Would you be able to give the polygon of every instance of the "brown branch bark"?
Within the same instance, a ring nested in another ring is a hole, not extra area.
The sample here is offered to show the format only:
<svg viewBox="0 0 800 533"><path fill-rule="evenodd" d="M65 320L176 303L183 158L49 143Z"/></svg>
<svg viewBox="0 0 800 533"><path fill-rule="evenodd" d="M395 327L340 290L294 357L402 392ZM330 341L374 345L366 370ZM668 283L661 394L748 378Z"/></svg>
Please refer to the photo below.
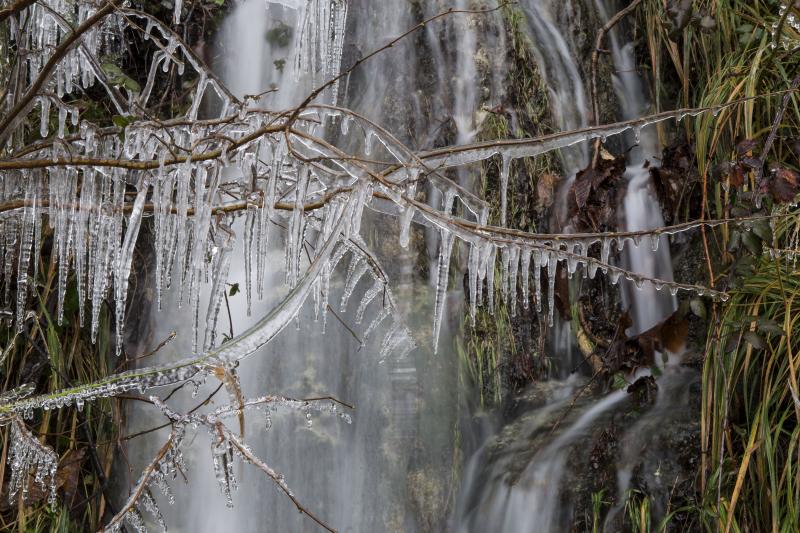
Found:
<svg viewBox="0 0 800 533"><path fill-rule="evenodd" d="M36 0L18 0L7 7L0 10L0 23L1 23L11 16L15 15L36 2Z"/></svg>

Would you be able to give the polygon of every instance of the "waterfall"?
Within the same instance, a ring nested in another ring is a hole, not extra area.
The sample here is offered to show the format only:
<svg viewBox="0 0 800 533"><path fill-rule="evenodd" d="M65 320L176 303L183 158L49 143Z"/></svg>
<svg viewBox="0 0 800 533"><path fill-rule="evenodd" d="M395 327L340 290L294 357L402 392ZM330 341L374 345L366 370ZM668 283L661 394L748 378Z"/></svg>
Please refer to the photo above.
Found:
<svg viewBox="0 0 800 533"><path fill-rule="evenodd" d="M627 158L626 178L628 185L623 203L624 209L624 228L629 231L647 230L665 226L659 203L652 185L649 171L644 162L660 158L660 148L656 128L650 125L625 136L625 142L632 147ZM614 87L621 110L621 119L628 120L647 115L649 108L645 89L639 76L632 43L621 44L617 28L613 28L608 35L615 72L613 79ZM626 303L632 311L633 324L630 334L645 332L671 314L676 308L675 298L666 291L657 291L651 284L640 288L628 286L623 293ZM655 244L647 239L638 246L627 246L625 259L630 270L672 282L673 276L668 237L662 235ZM611 7L601 0L596 0L597 8L605 20Z"/></svg>
<svg viewBox="0 0 800 533"><path fill-rule="evenodd" d="M554 439L548 443L534 440L535 431L544 431L548 425L541 422L552 422L551 414L560 412L567 400L563 398L564 394L559 394L537 414L538 424L525 424L523 441L530 446L534 443L540 447L519 477L512 480L507 472L508 464L501 461L491 475L493 481L484 492L468 496L474 498L463 511L458 529L465 532L498 531L509 533L532 532L556 532L568 530L570 510L561 500L561 485L559 481L564 477L567 465L568 453L577 440L597 422L598 418L625 400L627 396L626 391L617 391L591 405ZM575 391L571 386L566 391Z"/></svg>
<svg viewBox="0 0 800 533"><path fill-rule="evenodd" d="M551 394L541 406L510 424L493 440L489 440L473 457L467 467L455 519L458 531L551 532L565 531L570 527L573 502L565 499L569 455L579 447L580 439L601 421L606 413L620 406L628 394L622 389L597 400L571 406L565 398L576 394L575 376L564 381L553 381L560 394ZM588 109L580 69L565 37L571 28L559 28L554 16L553 3L532 0L520 2L526 13L536 60L550 93L551 112L557 125L563 130L577 129L586 125ZM645 162L661 155L655 128L636 129L622 141L635 146L629 151L625 178L628 184L624 200L624 229L633 231L663 227L664 222ZM609 515L609 524L624 502L631 483L632 469L643 461L642 445L652 446L653 440L640 437L640 432L655 428L671 408L685 404L687 371L669 365L663 379L655 407L625 432L618 468L617 505ZM622 45L616 29L609 36L614 67L613 85L621 108L621 120L635 119L647 114L648 105L643 84L637 73L632 42ZM626 286L623 290L624 303L632 310L633 325L629 334L640 333L659 323L675 310L675 298L666 291L658 291L649 285L641 289ZM668 237L662 235L654 247L649 238L640 245L627 245L623 261L629 270L672 281L672 271ZM566 178L554 208L556 220L566 220L566 195L577 172L588 165L588 147L586 143L561 153ZM569 325L557 322L552 341L553 358L572 368L572 337ZM596 6L602 18L606 20L606 4L597 0ZM524 465L519 474L512 474L514 457ZM541 434L554 425L559 427L552 436ZM645 469L658 468L645 459ZM535 448L535 454L526 454L525 448ZM536 384L535 391L546 385ZM509 443L506 431L513 436ZM496 445L501 451L490 451Z"/></svg>
<svg viewBox="0 0 800 533"><path fill-rule="evenodd" d="M576 365L569 324L558 323L554 347L562 378L540 386L547 388L546 400L526 420L511 449L531 448L521 469L507 457L482 464L491 454L487 443L470 461L455 512L450 512L450 473L459 467L457 456L443 463L464 430L458 426L461 393L454 347L445 342L435 359L426 345L405 358L383 362L363 347L348 325L356 316L344 308L320 321L309 308L301 312L303 334L290 328L236 369L246 394L278 393L298 398L330 395L357 406L353 424L274 413L249 413L244 419L244 437L257 454L283 474L296 497L320 517L342 531L425 531L441 528L449 518L462 531L562 531L572 508L559 500L568 475L570 452L628 397L622 390L593 401L583 396L574 402L586 381L570 372ZM464 14L429 24L419 36L401 42L343 78L337 88L321 95L326 103L340 103L397 132L401 141L418 150L475 141L485 108L502 101L505 70L501 52L505 47L502 17ZM342 36L326 34L324 24L335 17L328 3L311 0L243 0L231 12L220 31L218 70L234 94L271 109L290 109L324 79L332 77L331 64L345 68L443 7L434 2L414 12L404 3L353 0ZM316 529L259 472L244 468L236 472L242 489L232 496L236 511L226 509L215 482L209 447L202 438L185 452L191 465L187 489L176 491L176 506L161 506L172 529L182 531L260 531L266 523L276 530L303 531ZM548 89L555 125L564 132L586 126L589 105L576 53L555 2L521 1L539 70ZM441 295L437 259L448 238L445 234L430 228L425 231L430 287L414 286L415 253L404 248L378 251L401 298L399 311L416 334L429 335L434 304L444 306L441 339L453 338L463 305L462 283ZM630 152L624 223L629 230L664 225L643 162L657 154L658 142L650 129L637 132L638 147ZM230 295L228 315L221 318L220 331L234 337L270 310L286 291L283 256L278 245L268 254L264 298ZM627 103L621 118L639 117L647 106L630 47L620 47L616 33L611 34L613 58L621 74L614 79L620 100ZM645 330L671 312L675 299L633 290L624 297L636 314L635 329ZM175 329L179 338L154 357L162 361L192 350L186 332L192 317L154 313L153 335L160 339ZM664 236L657 254L629 245L625 259L632 271L671 280L668 242ZM560 150L564 178L556 211L565 211L566 195L577 172L589 163L589 145L585 141ZM326 134L379 161L383 147L370 145L370 135L351 139L335 118ZM241 284L252 294L244 242L235 240L228 283ZM213 405L216 382L176 392L176 405L187 412L208 396ZM138 443L130 460L138 466L160 444L165 432L157 430ZM153 427L152 411L135 407L128 423L131 433ZM460 186L471 190L479 177L476 164L457 169ZM630 485L629 466L638 456L631 452L620 465L620 486ZM331 302L342 299L344 280L332 280ZM446 201L432 184L426 201L436 206ZM466 251L454 261L455 279L461 279ZM367 219L383 230L381 215L367 214ZM370 287L358 284L352 299L358 300ZM244 223L236 222L231 229L237 236L245 233ZM471 2L458 0L456 9L469 9ZM323 66L309 70L309 64L322 58ZM164 297L178 301L177 288ZM200 298L208 299L211 291L206 286ZM518 469L512 484L508 469ZM271 239L285 238L276 228ZM643 305L656 297L659 305Z"/></svg>
<svg viewBox="0 0 800 533"><path fill-rule="evenodd" d="M460 396L456 354L446 342L434 359L429 343L403 359L380 362L376 353L362 348L347 325L354 322L354 312L338 310L344 280L333 277L330 298L337 315L328 314L325 333L310 308L303 311L297 322L306 324L302 334L290 327L237 369L245 395L276 393L299 398L330 395L356 406L352 425L323 418L307 422L302 415L256 412L245 415L245 441L273 468L282 473L299 501L340 531L426 531L448 514L439 512L453 489L447 485L448 473L458 465L441 462L455 447ZM433 147L442 115L453 119L460 139L473 138L478 100L475 65L476 33L463 19L430 26L423 34L426 48L440 47L442 37L464 44L455 58L437 66L439 80L435 99L422 94L417 76L421 53L410 39L387 51L341 80L338 100L378 123L392 125L400 107L409 109L414 132L402 140L418 148ZM252 104L282 110L297 104L318 82L294 59L306 44L302 39L305 1L244 0L236 5L222 26L218 47L221 57L216 68L237 97L261 95ZM234 510L228 509L215 481L208 441L201 437L184 451L190 466L186 487L175 487L175 505L160 505L172 531L262 531L266 523L274 531L317 531L316 527L260 472L250 468L236 468L240 489L233 494ZM406 4L389 2L360 7L350 1L343 67L418 23ZM382 259L402 301L399 310L410 327L422 336L429 333L435 289L415 289L411 272L417 259L408 250L394 250ZM286 291L281 245L269 254L263 300L253 294L250 315L242 293L229 297L230 321L223 305L219 333L237 335L267 313ZM190 314L153 311L152 336L159 339L177 330L177 338L149 362L166 361L192 350L187 337ZM131 448L132 476L163 441L165 429L140 437ZM194 391L187 387L170 400L185 412L195 407L220 385L209 380ZM245 286L247 268L243 239L237 239L231 258L229 282ZM129 415L128 430L132 434L158 425L151 409L134 405ZM462 291L458 288L446 297L451 317L460 317ZM452 99L438 99L455 76L465 90ZM444 319L441 338L455 338L457 320ZM174 288L165 297L165 309L172 309L179 296ZM370 286L358 284L351 299L357 302ZM496 90L502 77L494 69L490 74ZM243 223L237 222L231 230L243 236ZM281 231L273 228L270 239L284 239ZM434 235L428 246L438 250L438 235ZM436 487L438 500L430 501L430 487ZM209 299L209 287L203 288L201 300Z"/></svg>
<svg viewBox="0 0 800 533"><path fill-rule="evenodd" d="M551 114L556 125L562 131L576 130L587 126L588 105L586 99L586 91L575 54L565 36L564 28L560 28L556 20L555 3L536 0L525 0L519 3L526 16L534 54L543 79L548 89ZM564 178L559 186L551 217L554 227L569 233L570 227L564 227L567 219L567 195L573 184L576 174L588 165L589 159L589 144L584 142L559 151ZM556 364L554 374L563 378L573 371L582 362L575 349L571 325L557 315L550 336L551 351Z"/></svg>

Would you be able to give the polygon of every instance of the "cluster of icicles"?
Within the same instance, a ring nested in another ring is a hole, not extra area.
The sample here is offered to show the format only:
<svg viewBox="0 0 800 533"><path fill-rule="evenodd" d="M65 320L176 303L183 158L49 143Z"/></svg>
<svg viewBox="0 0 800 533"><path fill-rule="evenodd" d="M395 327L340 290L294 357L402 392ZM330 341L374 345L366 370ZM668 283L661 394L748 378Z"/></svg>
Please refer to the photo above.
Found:
<svg viewBox="0 0 800 533"><path fill-rule="evenodd" d="M638 234L539 236L509 229L489 226L489 204L445 177L443 170L501 156L503 200L512 159L529 157L685 115L687 111L666 113L636 121L531 139L468 145L415 154L378 126L352 112L315 102L297 113L272 113L236 99L171 30L144 13L122 6L77 40L30 102L38 101L43 115L58 114L58 130L49 137L49 119L39 123L43 141L23 146L21 135L6 135L9 148L0 191L0 242L0 318L15 320L18 330L24 329L32 279L37 280L45 220L50 223L58 283L58 322L62 321L68 279L75 279L81 324L86 319L94 338L98 333L101 305L109 296L113 301L118 351L122 349L123 327L134 253L144 218L151 217L155 238L155 295L160 306L162 291L176 287L180 304L188 306L193 318L193 356L165 366L137 369L74 388L38 396L21 393L0 399L0 416L5 423L32 416L34 408L58 408L127 392L204 378L215 368L230 366L261 348L297 317L309 299L325 328L333 275L348 257L339 308L354 309L355 323L371 318L362 335L364 342L380 329L379 359L404 356L416 346L410 332L393 312L394 302L387 276L358 233L366 207L400 218L400 246L409 246L411 223L437 228L440 238L433 330L436 347L444 314L451 256L458 239L469 246L469 291L473 314L485 297L491 310L495 297L495 264L498 253L502 267L501 292L514 310L520 286L526 308L532 276L537 309L542 309L542 271L547 276L548 312L552 318L555 273L559 263L593 277L598 268L612 277L724 297L720 293L695 286L644 278L608 263L613 242L620 249L627 239L638 245ZM288 295L244 334L219 345L215 328L226 290L232 250L238 238L243 239L246 269L245 292L249 311L253 296L264 297L269 246L283 245ZM304 46L298 61L321 79L338 73L347 2L282 0L282 4L307 10L300 19ZM71 3L51 2L26 8L14 30L16 40L37 51L28 57L30 76L41 74L47 59L65 37L63 19L82 22L98 9ZM141 30L157 47L146 82L123 98L95 58L119 45L122 29ZM174 67L181 75L188 64L198 76L192 104L184 116L158 122L141 119L136 111L147 107L159 75ZM79 83L86 87L98 79L119 111L133 120L123 130L82 121L77 108L62 101ZM33 467L49 472L45 451L20 447L19 477ZM441 191L442 205L428 205L416 189L422 179ZM212 91L220 104L214 118L199 118L202 99ZM212 286L208 306L201 315L200 288L208 280ZM248 456L230 435L220 444L220 458L233 448ZM244 217L242 236L233 232L235 218ZM285 227L280 239L270 236L273 224ZM657 231L668 234L697 227L686 225ZM356 145L361 152L352 154L339 147ZM358 290L362 297L355 307L349 301ZM16 301L11 301L11 282L16 282ZM180 19L180 3L176 3L175 21ZM335 83L326 97L336 97Z"/></svg>
<svg viewBox="0 0 800 533"><path fill-rule="evenodd" d="M264 396L221 407L207 414L183 415L175 412L154 395L149 398L172 421L172 431L162 450L151 464L147 466L135 485L127 502L105 527L104 532L118 532L125 524L137 532L147 532L144 515L149 514L163 531L167 531L166 523L153 495L153 490L157 489L171 505L175 502L168 480L187 475L188 470L181 448L187 428L205 427L209 433L215 477L228 506L233 508L233 491L238 489L233 465L236 459L260 469L274 482L278 490L293 498L294 496L283 475L273 469L262 459L256 456L250 447L224 424L225 420L239 417L247 410L265 411L265 430L272 428L272 416L279 410L301 412L308 427L312 427L314 414L332 416L351 424L350 415L340 409L334 401L324 400L299 400L277 396Z"/></svg>

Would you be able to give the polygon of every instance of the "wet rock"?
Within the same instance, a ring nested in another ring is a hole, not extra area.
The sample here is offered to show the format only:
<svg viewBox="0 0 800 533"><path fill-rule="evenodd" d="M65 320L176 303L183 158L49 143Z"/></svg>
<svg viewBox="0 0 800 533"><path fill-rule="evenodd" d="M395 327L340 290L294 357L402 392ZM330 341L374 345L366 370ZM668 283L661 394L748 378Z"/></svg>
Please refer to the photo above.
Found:
<svg viewBox="0 0 800 533"><path fill-rule="evenodd" d="M658 386L654 377L652 376L643 376L635 381L634 383L627 388L627 392L631 395L635 405L640 408L647 405L652 405L656 400L656 395L658 390Z"/></svg>

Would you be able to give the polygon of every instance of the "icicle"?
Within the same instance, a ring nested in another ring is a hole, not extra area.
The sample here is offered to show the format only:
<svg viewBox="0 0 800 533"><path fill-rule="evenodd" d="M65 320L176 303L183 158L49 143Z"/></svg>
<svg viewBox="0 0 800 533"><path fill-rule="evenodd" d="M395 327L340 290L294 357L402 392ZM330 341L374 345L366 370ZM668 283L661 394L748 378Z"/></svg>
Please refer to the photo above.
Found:
<svg viewBox="0 0 800 533"><path fill-rule="evenodd" d="M501 249L501 293L504 301L508 302L508 293L509 271L510 258L508 246Z"/></svg>
<svg viewBox="0 0 800 533"><path fill-rule="evenodd" d="M355 193L357 201L353 213L349 234L359 234L361 224L363 217L363 210L366 204L372 198L372 186L370 182L364 181L359 184Z"/></svg>
<svg viewBox="0 0 800 533"><path fill-rule="evenodd" d="M363 320L364 314L368 305L383 291L385 290L385 285L382 280L376 278L373 286L368 290L366 292L362 298L356 313L355 323L360 324Z"/></svg>
<svg viewBox="0 0 800 533"><path fill-rule="evenodd" d="M602 263L601 268L604 274L606 273L610 254L611 243L613 239L606 238L604 237L601 242L601 249L600 262Z"/></svg>
<svg viewBox="0 0 800 533"><path fill-rule="evenodd" d="M318 308L323 317L322 332L323 336L326 333L330 290L330 280L334 266L331 265L331 261L328 261L323 269L319 283L319 304Z"/></svg>
<svg viewBox="0 0 800 533"><path fill-rule="evenodd" d="M657 252L659 247L660 241L660 236L657 234L652 234L650 235L651 243L651 248L652 252Z"/></svg>
<svg viewBox="0 0 800 533"><path fill-rule="evenodd" d="M206 325L204 345L204 351L210 350L215 344L217 324L222 303L224 299L230 268L230 258L235 239L233 231L226 225L219 223L217 227L218 235L215 258L212 271L213 279L210 298L206 315Z"/></svg>
<svg viewBox="0 0 800 533"><path fill-rule="evenodd" d="M139 180L137 194L128 221L128 226L122 246L117 253L114 270L115 288L116 328L117 336L116 351L117 357L122 354L123 344L124 313L135 246L138 236L150 182L150 177L146 175Z"/></svg>
<svg viewBox="0 0 800 533"><path fill-rule="evenodd" d="M260 298L263 298L263 292L266 269L266 257L268 249L270 232L271 220L274 213L274 206L276 194L276 190L282 167L283 149L283 145L281 144L273 148L273 160L271 170L271 174L268 181L263 201L264 203L259 214L259 224L257 232L259 236L256 253L257 260L256 264L258 293Z"/></svg>
<svg viewBox="0 0 800 533"><path fill-rule="evenodd" d="M58 112L58 125L57 134L58 138L63 139L65 136L65 127L67 115L67 107L61 106Z"/></svg>
<svg viewBox="0 0 800 533"><path fill-rule="evenodd" d="M72 242L74 229L75 211L74 199L77 185L77 175L73 169L67 169L57 180L57 189L56 238L58 263L58 288L57 311L57 321L60 326L63 321L64 303L70 266Z"/></svg>
<svg viewBox="0 0 800 533"><path fill-rule="evenodd" d="M219 435L212 444L212 461L216 479L225 498L227 507L233 507L232 495L232 491L235 482L232 473L231 463L233 458L230 443Z"/></svg>
<svg viewBox="0 0 800 533"><path fill-rule="evenodd" d="M298 180L295 190L295 201L294 208L291 214L291 220L289 230L289 238L287 246L287 284L291 287L295 286L299 278L301 257L303 248L305 230L304 203L309 181L310 173L310 168L305 166L298 171Z"/></svg>
<svg viewBox="0 0 800 533"><path fill-rule="evenodd" d="M511 315L516 316L517 286L517 280L519 265L519 259L520 251L518 247L515 246L510 249L509 255L510 259L509 272L509 288L511 308Z"/></svg>
<svg viewBox="0 0 800 533"><path fill-rule="evenodd" d="M362 344L367 342L371 335L386 318L391 315L391 308L388 306L384 306L374 319L362 336Z"/></svg>
<svg viewBox="0 0 800 533"><path fill-rule="evenodd" d="M47 137L49 133L49 123L50 101L49 97L45 96L40 98L41 105L40 126L40 135L43 139Z"/></svg>
<svg viewBox="0 0 800 533"><path fill-rule="evenodd" d="M90 213L93 209L95 184L94 180L95 174L93 169L84 169L75 234L75 256L76 282L79 306L79 322L82 327L85 315L86 283L87 274L86 270L87 250L91 243L92 236L91 227L92 222Z"/></svg>
<svg viewBox="0 0 800 533"><path fill-rule="evenodd" d="M401 230L399 240L400 245L403 249L407 249L410 237L410 228L416 209L414 206L410 205L404 209L401 219Z"/></svg>
<svg viewBox="0 0 800 533"><path fill-rule="evenodd" d="M488 303L490 315L494 315L494 294L495 290L494 285L494 273L496 258L496 248L493 244L488 244L487 265L487 273L486 277L487 281L487 291Z"/></svg>
<svg viewBox="0 0 800 533"><path fill-rule="evenodd" d="M470 306L470 314L472 326L475 327L475 322L478 299L477 289L478 285L479 255L479 246L471 242L470 247L468 263L468 279Z"/></svg>
<svg viewBox="0 0 800 533"><path fill-rule="evenodd" d="M355 287L363 276L369 269L369 264L358 255L354 255L348 267L345 284L342 295L340 306L340 311L345 313L347 304L354 291Z"/></svg>
<svg viewBox="0 0 800 533"><path fill-rule="evenodd" d="M191 161L187 161L184 165L182 165L175 171L176 187L176 203L177 215L174 222L177 235L175 257L175 263L179 271L179 281L181 289L181 294L179 297L179 307L182 302L182 292L184 280L183 272L187 250L187 238L189 234L187 224L189 193L189 184L191 177ZM170 268L166 268L165 271L167 278L166 286L169 288Z"/></svg>
<svg viewBox="0 0 800 533"><path fill-rule="evenodd" d="M174 3L174 23L176 24L180 24L180 19L182 7L182 0L175 0Z"/></svg>
<svg viewBox="0 0 800 533"><path fill-rule="evenodd" d="M547 257L548 281L548 322L550 327L552 327L554 323L554 311L555 289L556 278L557 270L558 258L555 252L548 252Z"/></svg>
<svg viewBox="0 0 800 533"><path fill-rule="evenodd" d="M17 331L22 332L25 318L25 310L27 301L28 273L34 237L35 221L38 216L37 211L37 188L34 179L30 178L26 188L25 201L26 205L21 219L19 261L17 275L17 304L16 319ZM10 279L6 283L10 285Z"/></svg>
<svg viewBox="0 0 800 533"><path fill-rule="evenodd" d="M510 170L511 158L504 153L502 156L500 179L501 207L500 205L501 217L500 226L505 227L507 223L507 203L508 185Z"/></svg>
<svg viewBox="0 0 800 533"><path fill-rule="evenodd" d="M252 304L252 287L253 267L252 263L253 255L253 244L254 240L258 241L261 238L259 233L260 227L256 223L258 216L258 194L254 193L248 196L244 235L245 280L245 290L247 306L247 316L251 316Z"/></svg>
<svg viewBox="0 0 800 533"><path fill-rule="evenodd" d="M528 248L523 248L520 253L520 273L522 280L521 286L522 292L522 303L524 311L529 309L529 276L531 260L531 255L532 251Z"/></svg>
<svg viewBox="0 0 800 533"><path fill-rule="evenodd" d="M434 312L433 339L434 353L438 353L438 341L445 309L446 305L446 295L449 278L449 270L450 260L454 239L453 233L445 229L441 229L441 236L440 249L437 272L435 309Z"/></svg>
<svg viewBox="0 0 800 533"><path fill-rule="evenodd" d="M159 167L159 176L156 180L153 187L153 200L155 205L156 261L155 279L157 308L161 311L162 305L162 290L166 281L169 277L170 262L175 252L176 247L175 242L176 237L173 232L176 219L170 212L171 200L174 188L174 175L169 175L161 178L162 171Z"/></svg>

